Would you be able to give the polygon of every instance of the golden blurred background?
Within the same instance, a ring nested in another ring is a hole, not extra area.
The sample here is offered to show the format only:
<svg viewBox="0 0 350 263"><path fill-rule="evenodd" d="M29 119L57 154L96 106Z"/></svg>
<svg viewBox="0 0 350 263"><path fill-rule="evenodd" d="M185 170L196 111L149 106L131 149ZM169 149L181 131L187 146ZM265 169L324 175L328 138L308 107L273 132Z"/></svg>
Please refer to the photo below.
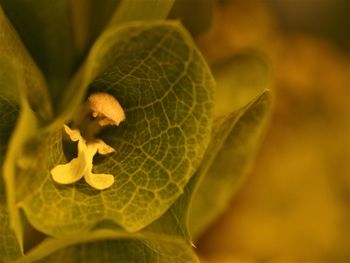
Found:
<svg viewBox="0 0 350 263"><path fill-rule="evenodd" d="M197 38L197 43L211 66L217 79L219 92L217 114L224 110L220 105L230 103L226 88L220 91L221 83L232 83L232 93L236 92L241 101L231 101L232 106L240 106L260 89L269 88L274 92L274 107L269 128L254 165L245 182L233 198L227 211L196 243L202 262L350 262L350 132L349 128L350 114L350 30L349 9L350 1L333 0L265 0L228 0L216 2L211 28ZM231 58L236 58L231 72L215 71L216 66L228 64ZM258 62L261 57L268 62L268 67L263 69ZM241 84L246 88L246 93L234 89Z"/></svg>

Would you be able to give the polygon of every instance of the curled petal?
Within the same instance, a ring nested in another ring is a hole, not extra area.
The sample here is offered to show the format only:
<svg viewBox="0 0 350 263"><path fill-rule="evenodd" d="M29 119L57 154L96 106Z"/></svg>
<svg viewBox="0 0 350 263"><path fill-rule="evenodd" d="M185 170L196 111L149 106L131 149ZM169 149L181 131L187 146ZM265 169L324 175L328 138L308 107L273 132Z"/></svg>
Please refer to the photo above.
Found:
<svg viewBox="0 0 350 263"><path fill-rule="evenodd" d="M69 136L72 141L77 141L81 139L82 137L80 131L75 129L72 129L66 125L64 125L64 130L68 136Z"/></svg>
<svg viewBox="0 0 350 263"><path fill-rule="evenodd" d="M70 161L69 163L57 165L51 170L51 174L54 181L60 184L71 184L76 182L83 177L88 184L94 188L99 190L103 190L110 187L114 182L114 176L110 174L96 174L92 173L93 161L93 157L97 152L103 155L111 153L115 151L115 149L108 145L102 140L98 139L91 141L86 142L84 138L81 135L79 130L73 130L65 125L64 128L65 132L68 134L72 141L78 141L78 156Z"/></svg>
<svg viewBox="0 0 350 263"><path fill-rule="evenodd" d="M87 183L94 188L98 190L103 190L108 188L114 184L114 176L110 174L95 174L91 172L89 172L85 174L84 178Z"/></svg>
<svg viewBox="0 0 350 263"><path fill-rule="evenodd" d="M51 174L54 181L60 184L71 184L76 182L82 178L84 174L86 168L83 161L81 160L83 159L78 157L73 159L69 162L70 163L58 165L51 170Z"/></svg>
<svg viewBox="0 0 350 263"><path fill-rule="evenodd" d="M69 163L57 165L51 170L51 174L54 181L60 184L71 184L76 182L81 179L89 168L90 166L87 159L83 153L87 151L87 147L84 140L79 140L78 145L78 156L70 161Z"/></svg>
<svg viewBox="0 0 350 263"><path fill-rule="evenodd" d="M108 145L102 140L98 139L99 140L96 140L97 147L97 151L99 154L104 155L112 153L116 151L114 148Z"/></svg>

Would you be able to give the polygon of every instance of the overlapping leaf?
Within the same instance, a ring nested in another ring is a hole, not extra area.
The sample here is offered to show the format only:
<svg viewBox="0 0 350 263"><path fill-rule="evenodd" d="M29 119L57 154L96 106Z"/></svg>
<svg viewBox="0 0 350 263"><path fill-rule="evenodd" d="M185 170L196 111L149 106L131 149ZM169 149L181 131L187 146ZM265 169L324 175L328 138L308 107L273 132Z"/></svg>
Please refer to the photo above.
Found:
<svg viewBox="0 0 350 263"><path fill-rule="evenodd" d="M4 183L3 185L2 173L0 173L1 176L0 181L0 220L1 224L0 231L0 262L9 262L21 257L23 253L20 245L17 240L15 233L11 228L10 225L9 215L7 207ZM2 103L0 107L4 107Z"/></svg>
<svg viewBox="0 0 350 263"><path fill-rule="evenodd" d="M57 100L64 90L65 86L73 72L76 61L76 53L73 32L72 22L70 18L70 1L65 0L57 1L38 0L34 1L1 0L0 2L9 18L36 62L39 66L47 78L50 88L51 97L54 101Z"/></svg>
<svg viewBox="0 0 350 263"><path fill-rule="evenodd" d="M46 85L44 77L38 69L27 52L16 32L9 22L0 6L0 48L2 72L2 78L7 77L9 80L3 82L2 92L5 92L15 98L19 102L21 92L21 96L27 96L30 105L40 119L45 122L49 121L52 116L51 107ZM18 84L15 85L6 82L11 79L10 78ZM12 79L21 77L20 81ZM18 85L22 85L21 89ZM12 64L8 67L9 63Z"/></svg>
<svg viewBox="0 0 350 263"><path fill-rule="evenodd" d="M236 191L248 169L255 154L262 137L271 106L271 97L270 92L266 91L248 105L237 111L217 118L214 123L212 138L202 164L197 174L193 179L197 180L195 187L196 187L189 212L189 222L191 235L195 239L224 211L233 195Z"/></svg>
<svg viewBox="0 0 350 263"><path fill-rule="evenodd" d="M145 253L144 252L141 256L137 253L130 254L127 251L123 250L125 252L124 257L128 257L128 254L132 258L138 258L137 262L142 258L148 262L148 260L151 260L159 262L171 262L172 259L175 262L195 262L196 258L192 252L188 252L192 250L182 241L177 244L178 242L172 241L160 240L161 242L151 244L150 239L153 238L147 237L147 240L142 242L132 241L125 241L129 243L129 246L143 248ZM43 134L39 134L38 138L40 138L38 142L33 137L31 144L26 146L32 154L31 158L28 158L33 162L28 162L28 159L26 162L22 163L21 168L27 169L31 168L31 164L35 163L41 160L40 158L36 159L38 152L45 152L45 148L42 146L52 146L52 144L45 140L40 143L39 142L43 137L39 136ZM53 136L49 136L46 138L52 139L56 139L61 136L60 131L58 132L54 132ZM16 186L20 189L25 184L25 180L18 180ZM119 245L124 248L125 242L114 242L113 248L114 246ZM77 247L73 247L68 249L73 253L75 253ZM163 252L169 251L172 246L175 250L168 254ZM102 247L98 244L94 244L93 247L100 248ZM19 190L17 197L21 198L21 190ZM52 259L56 257L56 254L49 258L50 263ZM15 132L14 138L19 138L16 133ZM161 234L161 229L159 229L158 234ZM210 112L210 107L206 109ZM110 253L109 250L104 253ZM119 257L122 254L118 253ZM205 106L210 106L210 102L209 104ZM17 148L16 146L11 148ZM21 179L20 177L15 179ZM153 229L157 229L154 226ZM146 245L142 243L146 242ZM92 244L88 245L92 247ZM80 252L79 255L83 255ZM85 246L81 245L80 247ZM24 123L20 121L20 123ZM53 130L49 130L50 132ZM61 142L59 139L59 143ZM175 237L171 237L172 239ZM151 246L151 250L149 249ZM160 250L158 249L163 248Z"/></svg>
<svg viewBox="0 0 350 263"><path fill-rule="evenodd" d="M96 5L95 1L87 0L80 0L72 1L66 0L56 1L40 0L34 1L0 0L0 3L28 49L46 77L50 90L51 97L54 107L57 112L57 107L68 86L69 81L82 59L82 57L102 30L111 17L113 17L113 24L121 22L137 20L160 19L166 16L174 0L147 0L149 1L127 0L122 1L114 0L102 0ZM121 8L115 12L117 7L120 2Z"/></svg>
<svg viewBox="0 0 350 263"><path fill-rule="evenodd" d="M197 257L189 246L181 240L160 235L154 236L150 235L146 238L141 234L132 234L123 232L107 231L97 231L92 234L87 234L70 236L55 239L49 238L32 251L25 257L18 261L18 263L41 262L46 262L50 263L55 262L111 262L130 263L134 262L141 263L156 262L163 263L193 263L198 262Z"/></svg>
<svg viewBox="0 0 350 263"><path fill-rule="evenodd" d="M20 249L22 246L22 230L19 215L15 206L14 192L15 192L14 176L16 167L16 160L15 155L23 150L23 143L28 136L34 131L37 125L49 121L51 117L51 109L44 79L21 43L16 33L0 8L0 72L1 122L2 128L0 132L3 137L1 143L2 153L1 160L1 181L1 193L2 197L1 204L5 223L3 228L8 234L2 233L4 236L9 237L8 244L12 243L8 233L14 233L7 227L11 226L16 236L18 244ZM12 133L10 138L10 132L15 124L17 117L22 120L16 132ZM26 110L22 109L18 117L18 110L25 104ZM14 249L14 246L8 245L10 249ZM2 246L7 250L7 245ZM7 151L5 159L5 147ZM4 202L8 203L6 208ZM5 187L7 196L5 196Z"/></svg>
<svg viewBox="0 0 350 263"><path fill-rule="evenodd" d="M7 66L4 60L0 59L1 64L0 65L0 166L2 166L9 138L14 127L18 115L19 107L14 97L8 94L8 90L5 89L8 84L13 83L4 75L3 66ZM9 217L6 199L4 183L3 184L2 170L0 170L0 220L1 224L0 229L0 260L5 262L16 259L22 255L21 249L14 232L11 230L10 226ZM10 67L6 67L7 70Z"/></svg>
<svg viewBox="0 0 350 263"><path fill-rule="evenodd" d="M211 140L201 164L198 170L186 186L183 194L171 207L163 216L145 229L153 233L162 233L174 237L182 238L191 244L191 238L197 239L199 234L203 232L222 212L242 181L244 175L258 147L259 143L262 138L271 107L271 96L269 90L265 92L241 109L227 115L215 119L212 133ZM214 197L211 191L218 192Z"/></svg>
<svg viewBox="0 0 350 263"><path fill-rule="evenodd" d="M126 113L127 119L120 127L107 130L100 136L110 145L117 149L117 152L102 160L93 167L96 172L107 172L115 175L116 182L111 189L100 192L81 182L71 186L63 186L53 183L50 177L50 170L56 165L66 161L62 147L61 130L52 131L40 136L36 160L18 180L18 199L30 221L37 229L56 236L74 232L86 231L103 219L109 219L121 225L129 231L135 231L144 227L156 219L167 210L183 191L184 187L199 165L210 137L212 105L213 81L210 73L204 61L187 34L177 22L153 22L151 23L132 23L110 29L92 50L94 58L87 67L88 72L95 76L88 92L107 92L118 98Z"/></svg>
<svg viewBox="0 0 350 263"><path fill-rule="evenodd" d="M211 142L202 164L198 169L210 138L212 107L213 79L204 61L187 34L178 23L161 21L155 22L132 23L109 27L95 44L83 68L69 87L60 106L63 113L47 128L41 130L31 124L38 125L37 117L43 121L49 121L51 114L43 78L21 45L16 34L1 13L0 49L7 57L0 57L3 66L9 64L14 69L0 76L0 84L22 86L14 93L3 90L0 100L0 117L9 121L3 123L5 133L0 133L0 149L8 141L9 127L13 127L20 104L22 109L17 127L12 137L5 167L6 186L10 197L11 216L18 219L17 206L23 208L30 222L39 230L59 238L46 240L26 256L20 262L143 262L197 262L197 258L189 245L191 241L188 225L189 205L192 198L194 212L190 212L192 230L196 237L221 212L253 152L259 138L269 105L269 95L266 93L242 110L217 120L212 135ZM110 157L95 159L94 172L113 173L117 181L112 188L105 191L96 191L82 181L70 186L57 185L50 179L50 171L55 165L68 161L62 142L62 121L71 117L86 91L89 95L94 92L108 92L119 100L126 112L127 120L119 127L105 130L100 136L118 151ZM18 242L9 227L5 196L0 179L0 217L5 223L0 232L6 242L0 249L0 255L7 261L21 256L21 236L19 222L12 223L16 231ZM112 21L111 25L135 19L152 20L160 14L165 17L171 6L172 0L164 1L152 0L152 5L160 7L157 11L149 7L152 15L146 15L136 0L123 1L121 8ZM51 84L57 81L49 75L58 70L55 59L46 60L57 55L50 52L39 57ZM72 68L74 57L69 39L67 57L58 58L63 67L58 79L65 79ZM24 20L16 21L16 27L21 28L29 15L17 9L19 3L2 0L6 5L7 12L14 14L19 13ZM238 160L230 169L223 171L220 167L226 164L229 156ZM47 32L37 32L35 37L25 43L29 46L42 37L47 38ZM58 15L66 16L67 1L56 5L59 10ZM219 192L219 196L208 203L208 193ZM40 0L28 14L47 3ZM48 19L44 12L41 17L35 17L36 23ZM41 43L53 51L58 46L47 43ZM127 233L115 223L130 231L143 230L135 234ZM22 37L29 33L23 27L20 32ZM56 28L59 19L48 27ZM70 29L64 33L70 38ZM54 89L52 94L59 93L59 89ZM9 60L7 55L13 55L14 59ZM113 229L108 231L100 231L105 228ZM24 131L27 126L31 132ZM59 33L55 39L62 37Z"/></svg>
<svg viewBox="0 0 350 263"><path fill-rule="evenodd" d="M215 115L218 116L224 115L240 108L244 106L254 99L257 95L265 90L270 88L271 84L270 78L271 78L269 65L264 59L262 55L254 52L242 52L226 59L212 66L213 74L217 83L217 92L215 110Z"/></svg>
<svg viewBox="0 0 350 263"><path fill-rule="evenodd" d="M263 134L270 111L271 105L271 96L269 90L265 92L241 109L227 115L216 118L214 122L210 143L200 166L198 170L186 186L183 194L162 217L146 228L146 230L155 233L162 233L174 237L181 238L191 243L192 237L195 241L199 236L224 210L239 186L255 154Z"/></svg>

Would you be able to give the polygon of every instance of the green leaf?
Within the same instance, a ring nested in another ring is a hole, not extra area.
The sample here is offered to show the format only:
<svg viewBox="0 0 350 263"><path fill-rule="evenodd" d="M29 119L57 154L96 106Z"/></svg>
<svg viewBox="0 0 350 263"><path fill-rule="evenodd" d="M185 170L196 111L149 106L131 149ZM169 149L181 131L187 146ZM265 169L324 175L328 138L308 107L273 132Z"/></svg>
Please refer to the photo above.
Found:
<svg viewBox="0 0 350 263"><path fill-rule="evenodd" d="M44 122L48 122L52 116L52 111L50 102L44 77L38 69L23 45L17 34L11 25L0 7L0 53L1 67L0 69L2 73L1 78L7 78L7 81L3 80L2 83L1 92L6 92L6 94L11 96L17 100L18 104L22 96L27 97L31 108L35 111L39 119Z"/></svg>
<svg viewBox="0 0 350 263"><path fill-rule="evenodd" d="M163 216L148 226L145 230L154 233L159 233L166 234L172 237L184 238L188 244L192 243L192 234L195 239L199 236L194 229L198 231L197 228L203 229L209 225L224 209L228 201L234 193L234 190L238 188L237 182L241 181L248 164L253 157L255 152L262 137L267 118L269 117L271 99L269 91L266 91L243 108L235 112L222 117L216 118L212 132L212 138L202 162L201 166L186 186L183 193ZM217 181L217 166L227 167L227 170L221 173L224 177ZM214 188L214 192L220 197L218 199L214 198L211 190L206 191L204 187L209 187L211 184ZM196 219L196 211L201 215ZM234 158L240 158L237 164ZM223 189L227 193L218 193ZM213 200L209 203L207 199ZM215 207L218 203L219 207Z"/></svg>
<svg viewBox="0 0 350 263"><path fill-rule="evenodd" d="M99 1L91 0L76 0L70 1L71 9L71 13L76 46L79 54L85 55L93 43L102 32L105 27L115 12L116 8L120 4L121 0L103 0Z"/></svg>
<svg viewBox="0 0 350 263"><path fill-rule="evenodd" d="M15 129L10 138L7 152L3 167L3 177L5 182L6 192L6 197L8 205L8 211L10 215L10 223L11 227L15 232L18 241L23 248L23 228L22 221L16 202L16 179L19 166L25 165L33 160L28 157L28 147L27 143L29 138L38 130L38 121L35 114L28 105L25 100L22 100L21 109L17 120Z"/></svg>
<svg viewBox="0 0 350 263"><path fill-rule="evenodd" d="M190 244L192 243L192 238L197 239L199 230L201 233L224 209L228 201L234 193L234 190L238 188L235 184L238 180L242 180L243 170L247 167L247 163L252 157L262 136L266 120L269 114L270 106L270 95L267 91L243 108L224 117L216 118L212 132L212 137L201 165L196 173L185 187L184 192L163 216L145 229L154 233L160 233L175 237L182 238ZM249 131L256 134L252 134L239 137L242 145L234 151L235 146L229 139L240 135L243 124L256 112L258 118L254 121L250 121ZM213 170L216 162L228 169L225 172L226 177L219 180L219 183L215 182L218 176ZM205 188L212 184L214 187L214 192L219 195L219 200L214 197L211 190L205 191ZM241 155L246 157L245 161L236 165L234 158ZM244 149L245 146L250 147L246 153L238 152L240 148ZM222 159L225 155L226 164ZM196 217L195 213L199 213L201 215ZM222 188L226 193L221 194ZM209 203L207 199L213 200ZM219 207L215 207L218 203Z"/></svg>
<svg viewBox="0 0 350 263"><path fill-rule="evenodd" d="M107 92L116 97L126 112L126 121L116 128L107 129L101 134L101 138L118 151L94 163L94 172L114 174L116 181L112 187L104 191L96 191L82 181L70 186L57 185L51 179L50 170L58 164L67 162L62 147L61 130L50 130L40 135L41 141L31 166L20 177L17 184L18 202L25 212L30 222L39 230L54 236L60 236L68 233L87 231L102 220L111 220L130 231L136 231L146 226L161 216L181 194L185 186L196 170L203 156L210 137L214 83L208 67L189 36L177 22L128 23L111 29L95 45L88 59L87 74L94 79L89 88L89 92Z"/></svg>
<svg viewBox="0 0 350 263"><path fill-rule="evenodd" d="M5 194L5 188L3 183L2 174L0 171L1 178L0 176L0 220L1 224L0 233L0 262L9 262L14 260L22 256L23 254L21 247L17 240L16 236L14 232L10 227L10 223ZM0 104L1 108L4 105Z"/></svg>
<svg viewBox="0 0 350 263"><path fill-rule="evenodd" d="M189 229L188 222L189 210L189 206L193 192L194 187L194 182L196 175L194 175L186 186L184 192L168 210L157 220L145 228L145 231L152 233L167 235L171 238L178 238L183 240L189 245L193 245L191 235Z"/></svg>
<svg viewBox="0 0 350 263"><path fill-rule="evenodd" d="M14 64L6 57L0 56L0 168L1 166L0 175L0 220L1 224L0 231L0 261L8 262L16 259L22 255L21 247L17 240L16 236L10 227L10 223L8 211L4 184L3 179L2 167L7 147L8 141L15 125L19 111L18 98L19 96L17 88L15 84L17 80L17 71L12 71ZM7 87L13 87L10 89Z"/></svg>
<svg viewBox="0 0 350 263"><path fill-rule="evenodd" d="M5 188L3 182L2 174L2 170L0 170L0 220L1 224L0 231L0 261L8 262L16 259L22 255L21 247L16 238L15 233L11 230L10 225L5 192ZM12 98L4 95L3 91L4 91L5 84L9 84L6 78L7 76L2 74L2 63L0 63L0 166L2 167L3 162L8 140L15 124L18 115L19 107L16 101Z"/></svg>
<svg viewBox="0 0 350 263"><path fill-rule="evenodd" d="M69 80L72 76L78 65L82 56L92 42L102 30L103 27L111 16L113 17L109 24L117 24L128 21L161 19L166 17L172 5L174 0L149 0L145 1L133 0L123 0L113 16L115 9L120 2L116 0L100 1L96 9L96 1L62 0L58 1L42 0L31 1L29 0L0 0L0 2L23 41L37 63L47 78L48 84L50 88L50 93L55 109L58 104L68 85Z"/></svg>
<svg viewBox="0 0 350 263"><path fill-rule="evenodd" d="M217 64L212 67L214 77L217 82L217 92L215 110L215 115L218 116L229 113L242 107L255 98L255 97L266 89L270 88L271 83L270 78L270 70L269 66L264 59L262 55L256 54L253 52L245 52L233 56Z"/></svg>
<svg viewBox="0 0 350 263"><path fill-rule="evenodd" d="M1 123L5 127L12 127L14 123L12 112L8 107L16 108L17 113L21 105L21 111L18 118L19 120L16 130L12 135L10 143L8 145L9 133L5 128L0 132L8 137L1 142L2 149L8 148L4 164L1 168L1 174L5 181L6 195L6 201L8 204L8 211L10 215L10 225L14 230L20 246L22 246L22 233L20 220L18 212L15 206L15 187L14 183L17 158L17 154L22 151L23 143L30 134L35 131L35 126L48 122L51 117L51 108L44 79L21 43L16 33L9 23L0 7L0 95L3 105L1 105L2 117Z"/></svg>
<svg viewBox="0 0 350 263"><path fill-rule="evenodd" d="M168 210L165 214L141 231L134 234L127 233L109 221L104 221L100 223L94 228L92 233L69 236L63 238L47 239L17 263L26 262L59 262L64 258L73 262L91 262L100 262L102 257L105 262L180 262L199 262L191 247L192 243L188 228L188 208L194 187L194 176L185 187L184 192ZM109 232L102 229L111 229Z"/></svg>
<svg viewBox="0 0 350 263"><path fill-rule="evenodd" d="M43 262L65 262L69 263L82 262L112 262L129 263L133 262L142 263L160 262L169 263L184 263L199 262L192 249L181 240L160 235L144 234L132 234L123 232L105 231L97 231L93 233L78 235L74 235L56 239L48 238L26 256L16 263Z"/></svg>
<svg viewBox="0 0 350 263"><path fill-rule="evenodd" d="M193 238L197 239L206 229L227 207L230 200L242 182L256 153L260 142L263 136L266 124L271 108L271 97L270 92L266 91L248 105L237 111L218 118L215 120L213 129L212 138L203 161L203 163L196 175L193 179L198 181L195 183L196 190L193 197L190 209L190 230Z"/></svg>
<svg viewBox="0 0 350 263"><path fill-rule="evenodd" d="M111 47L108 43L106 46L106 38L109 38L110 31L113 31L113 28L118 28L119 24L135 21L158 21L158 23L168 15L174 0L150 0L146 1L130 0L106 0L104 4L112 9L118 5L118 7L110 18L105 30L97 39L85 62L77 72L71 82L58 106L58 111L60 115L56 121L56 123L69 120L76 111L83 98L87 87L90 83L96 77L96 73L91 68L99 59L100 53L105 52L101 49L101 45L108 49ZM94 13L96 12L95 2L94 2L88 4L90 11L92 10L94 19L93 20L94 22L97 17ZM93 29L92 30L90 38L93 38L94 34L98 34L101 28ZM113 13L105 10L102 5L99 4L99 9L103 9L108 17ZM102 27L107 20L106 18L100 25ZM101 65L105 63L104 61L100 61ZM85 24L81 20L79 24ZM74 3L78 5L79 1ZM83 3L81 6L85 6Z"/></svg>
<svg viewBox="0 0 350 263"><path fill-rule="evenodd" d="M103 0L99 1L91 0L73 0L75 1L70 1L76 47L79 51L79 54L85 54L92 44L104 30L102 29L130 21L143 21L158 20L166 18L172 5L175 0L149 0L145 1L133 0Z"/></svg>
<svg viewBox="0 0 350 263"><path fill-rule="evenodd" d="M67 83L76 66L77 58L75 47L71 17L70 16L70 0L53 1L47 0L37 0L33 1L29 0L0 0L0 3L19 34L25 45L47 78L50 89L51 98L55 101L59 98L64 91Z"/></svg>

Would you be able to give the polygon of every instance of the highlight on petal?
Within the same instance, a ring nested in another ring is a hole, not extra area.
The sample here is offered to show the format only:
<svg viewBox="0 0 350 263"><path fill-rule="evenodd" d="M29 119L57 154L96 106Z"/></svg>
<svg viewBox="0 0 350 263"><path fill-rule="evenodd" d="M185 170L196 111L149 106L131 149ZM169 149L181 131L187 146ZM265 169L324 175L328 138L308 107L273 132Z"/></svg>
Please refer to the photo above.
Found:
<svg viewBox="0 0 350 263"><path fill-rule="evenodd" d="M82 158L76 158L72 159L69 163L65 164L58 165L51 170L51 174L53 179L56 183L63 184L71 184L76 182L80 180L83 176L86 168L83 163L81 159Z"/></svg>
<svg viewBox="0 0 350 263"><path fill-rule="evenodd" d="M114 184L114 176L111 174L96 174L92 173L92 167L93 167L92 163L94 155L100 150L103 154L107 154L111 152L115 151L115 149L109 146L104 142L101 140L96 140L93 142L89 142L87 145L87 149L85 152L85 157L87 161L88 165L86 172L84 175L84 178L87 183L94 188L98 190L103 190L108 188Z"/></svg>
<svg viewBox="0 0 350 263"><path fill-rule="evenodd" d="M114 184L114 176L110 174L95 174L90 171L85 174L84 178L87 183L94 188L98 190L103 190L108 188Z"/></svg>
<svg viewBox="0 0 350 263"><path fill-rule="evenodd" d="M104 155L112 153L116 151L114 148L108 145L102 140L98 139L99 140L96 140L97 147L97 151L99 154Z"/></svg>
<svg viewBox="0 0 350 263"><path fill-rule="evenodd" d="M70 161L69 163L63 164L58 165L51 170L51 174L54 181L60 184L71 184L76 182L82 178L86 172L89 166L85 157L83 153L87 151L87 147L84 140L82 138L78 143L78 156Z"/></svg>
<svg viewBox="0 0 350 263"><path fill-rule="evenodd" d="M76 129L71 129L69 126L65 125L64 126L64 130L68 136L69 136L72 141L77 141L82 138L80 131Z"/></svg>

